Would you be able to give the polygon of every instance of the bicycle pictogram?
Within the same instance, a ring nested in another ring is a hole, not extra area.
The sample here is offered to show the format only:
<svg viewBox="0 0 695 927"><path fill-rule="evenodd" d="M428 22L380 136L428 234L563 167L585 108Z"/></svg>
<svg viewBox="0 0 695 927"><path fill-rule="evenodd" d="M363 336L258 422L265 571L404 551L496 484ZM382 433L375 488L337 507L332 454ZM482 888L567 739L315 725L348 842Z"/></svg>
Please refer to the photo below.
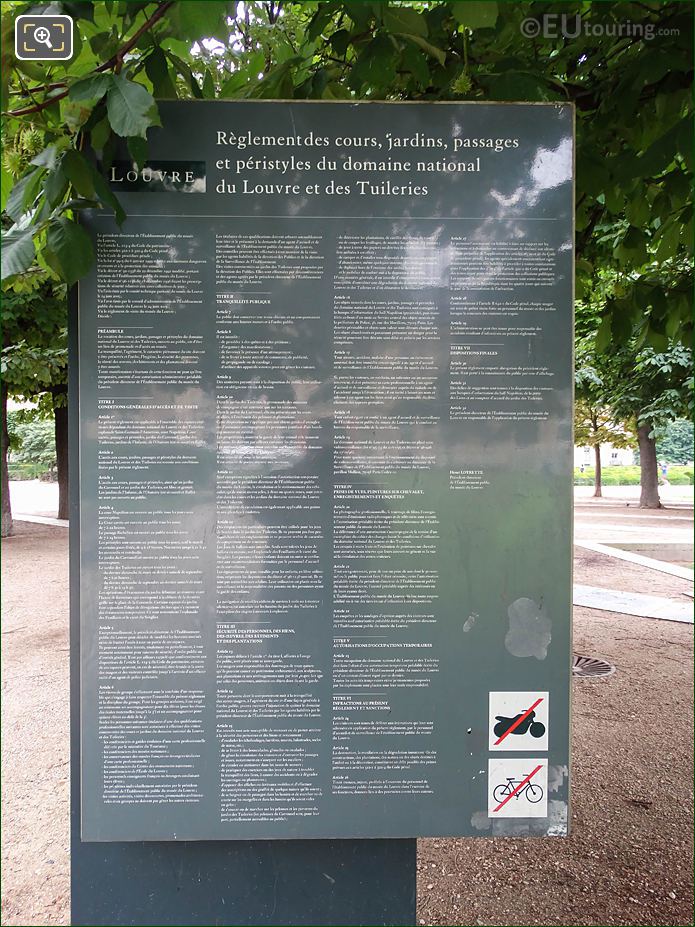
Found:
<svg viewBox="0 0 695 927"><path fill-rule="evenodd" d="M543 787L529 780L517 780L512 777L507 777L507 782L496 785L493 790L493 797L496 802L501 803L508 799L513 797L517 800L523 797L528 801L534 804L542 800L544 793Z"/></svg>
<svg viewBox="0 0 695 927"><path fill-rule="evenodd" d="M548 762L546 758L491 758L488 765L488 816L495 819L506 818L529 818L548 817Z"/></svg>

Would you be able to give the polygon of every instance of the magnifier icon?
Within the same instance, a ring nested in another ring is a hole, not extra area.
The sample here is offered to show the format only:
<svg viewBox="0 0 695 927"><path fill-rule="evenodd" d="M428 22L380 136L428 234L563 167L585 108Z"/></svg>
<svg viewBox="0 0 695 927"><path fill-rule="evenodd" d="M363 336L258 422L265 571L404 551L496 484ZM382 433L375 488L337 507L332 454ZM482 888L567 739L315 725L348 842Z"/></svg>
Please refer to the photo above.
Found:
<svg viewBox="0 0 695 927"><path fill-rule="evenodd" d="M34 32L34 40L38 43L46 45L49 49L53 48L50 38L50 32L48 28L44 26L38 26Z"/></svg>

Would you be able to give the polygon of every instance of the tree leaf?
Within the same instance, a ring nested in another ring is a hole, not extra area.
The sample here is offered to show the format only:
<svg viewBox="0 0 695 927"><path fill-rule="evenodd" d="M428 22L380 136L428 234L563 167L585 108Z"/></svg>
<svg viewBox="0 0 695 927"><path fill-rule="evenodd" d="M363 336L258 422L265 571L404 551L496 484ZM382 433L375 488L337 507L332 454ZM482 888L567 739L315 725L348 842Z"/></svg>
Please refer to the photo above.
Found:
<svg viewBox="0 0 695 927"><path fill-rule="evenodd" d="M33 241L33 230L29 228L21 229L15 226L8 231L2 233L1 266L1 277L3 281L9 277L24 272L31 264L35 255L35 247Z"/></svg>
<svg viewBox="0 0 695 927"><path fill-rule="evenodd" d="M605 203L608 210L617 216L624 211L624 201L621 189L617 187L609 187L605 192Z"/></svg>
<svg viewBox="0 0 695 927"><path fill-rule="evenodd" d="M221 87L218 95L220 99L227 99L235 97L240 89L247 85L248 81L248 76L243 70L239 70L226 79Z"/></svg>
<svg viewBox="0 0 695 927"><path fill-rule="evenodd" d="M209 99L215 99L215 83L209 70L206 70L204 76L202 88L204 98Z"/></svg>
<svg viewBox="0 0 695 927"><path fill-rule="evenodd" d="M281 64L270 71L263 80L256 83L252 88L252 95L261 98L276 98L281 99L293 96L294 85L292 73L294 68L304 60L297 56L286 60Z"/></svg>
<svg viewBox="0 0 695 927"><path fill-rule="evenodd" d="M480 83L489 83L491 97L496 100L533 101L549 101L558 98L559 94L551 88L542 76L530 73L509 70L503 73L478 78Z"/></svg>
<svg viewBox="0 0 695 927"><path fill-rule="evenodd" d="M34 168L31 172L19 180L14 186L8 196L5 209L8 215L16 222L30 209L39 191L40 182L45 170L41 168Z"/></svg>
<svg viewBox="0 0 695 927"><path fill-rule="evenodd" d="M348 15L359 31L365 31L374 17L375 12L374 7L380 5L369 2L363 2L363 0L344 0L343 5Z"/></svg>
<svg viewBox="0 0 695 927"><path fill-rule="evenodd" d="M203 93L199 84L192 72L190 72L189 77L189 84L193 97L197 99L203 99Z"/></svg>
<svg viewBox="0 0 695 927"><path fill-rule="evenodd" d="M93 181L96 194L100 201L113 210L115 219L119 227L123 223L126 217L126 213L105 177L99 172L98 168L94 167L94 172Z"/></svg>
<svg viewBox="0 0 695 927"><path fill-rule="evenodd" d="M47 203L52 210L55 206L63 200L68 188L68 180L62 169L62 160L47 176L44 185L44 192Z"/></svg>
<svg viewBox="0 0 695 927"><path fill-rule="evenodd" d="M9 195L12 189L14 182L12 175L3 167L1 170L1 210L5 212L5 207Z"/></svg>
<svg viewBox="0 0 695 927"><path fill-rule="evenodd" d="M68 98L74 102L83 102L96 101L102 98L110 88L114 79L113 75L109 73L97 73L78 81L69 88Z"/></svg>
<svg viewBox="0 0 695 927"><path fill-rule="evenodd" d="M39 250L37 254L37 260L40 265L52 271L59 279L62 274L62 269L57 259L51 250L44 244Z"/></svg>
<svg viewBox="0 0 695 927"><path fill-rule="evenodd" d="M118 147L118 140L116 135L111 131L102 151L101 164L107 171L111 166L116 156Z"/></svg>
<svg viewBox="0 0 695 927"><path fill-rule="evenodd" d="M25 211L23 205L26 188L31 178L32 174L28 174L17 181L13 182L9 193L6 199L5 211L13 220L18 221Z"/></svg>
<svg viewBox="0 0 695 927"><path fill-rule="evenodd" d="M82 2L82 0L63 0L62 7L66 14L74 18L78 18L94 22L94 2Z"/></svg>
<svg viewBox="0 0 695 927"><path fill-rule="evenodd" d="M165 54L159 46L155 46L152 51L145 60L145 70L148 77L152 83L155 97L162 99L171 99L177 97L176 89L169 73L167 58Z"/></svg>
<svg viewBox="0 0 695 927"><path fill-rule="evenodd" d="M50 222L48 227L47 236L47 245L57 260L62 278L69 284L73 284L88 272L93 263L94 257L92 243L86 231L76 223L63 217Z"/></svg>
<svg viewBox="0 0 695 927"><path fill-rule="evenodd" d="M330 23L337 4L333 2L324 2L318 5L317 11L312 18L307 30L307 36L310 41L314 41L319 37L326 26Z"/></svg>
<svg viewBox="0 0 695 927"><path fill-rule="evenodd" d="M352 99L352 95L349 90L344 84L336 82L329 82L323 90L322 97L323 99L332 100L339 100Z"/></svg>
<svg viewBox="0 0 695 927"><path fill-rule="evenodd" d="M639 169L643 176L654 176L666 169L673 161L680 148L679 139L679 134L681 130L681 125L677 124L654 141L640 156L638 160Z"/></svg>
<svg viewBox="0 0 695 927"><path fill-rule="evenodd" d="M623 311L616 307L611 316L610 325L611 341L616 341L620 343L625 343L631 337L633 330L633 324L629 312Z"/></svg>
<svg viewBox="0 0 695 927"><path fill-rule="evenodd" d="M417 35L412 35L408 34L403 36L417 45L428 54L437 60L442 67L444 67L446 60L446 53L441 49L433 45L429 42Z"/></svg>
<svg viewBox="0 0 695 927"><path fill-rule="evenodd" d="M656 256L659 261L663 261L675 256L678 250L681 236L681 223L675 220L672 220L660 228L659 239L656 251Z"/></svg>
<svg viewBox="0 0 695 927"><path fill-rule="evenodd" d="M60 116L62 121L73 134L81 130L91 117L92 109L91 103L75 102L68 98L61 101L60 106Z"/></svg>
<svg viewBox="0 0 695 927"><path fill-rule="evenodd" d="M342 58L346 53L351 41L351 36L348 30L344 29L340 29L333 33L330 37L329 41L332 48L336 55Z"/></svg>
<svg viewBox="0 0 695 927"><path fill-rule="evenodd" d="M94 199L78 198L72 198L61 205L60 212L62 213L74 210L91 209L99 208L100 204L98 200Z"/></svg>
<svg viewBox="0 0 695 927"><path fill-rule="evenodd" d="M107 117L105 116L93 126L90 132L90 140L93 148L99 151L103 149L111 133L111 128Z"/></svg>
<svg viewBox="0 0 695 927"><path fill-rule="evenodd" d="M642 189L638 188L626 205L625 214L631 224L638 227L646 225L650 215L650 207L648 202L644 197Z"/></svg>
<svg viewBox="0 0 695 927"><path fill-rule="evenodd" d="M430 72L428 62L426 57L422 55L414 45L407 45L403 50L401 61L402 66L409 70L422 89L428 87L430 83Z"/></svg>
<svg viewBox="0 0 695 927"><path fill-rule="evenodd" d="M62 170L65 175L79 195L89 199L93 197L95 192L92 178L93 172L89 163L76 149L68 149L63 156L61 164Z"/></svg>
<svg viewBox="0 0 695 927"><path fill-rule="evenodd" d="M192 73L188 64L171 50L167 50L165 53L167 57L175 69L185 80L190 81L192 77Z"/></svg>
<svg viewBox="0 0 695 927"><path fill-rule="evenodd" d="M452 12L458 23L471 29L494 27L498 16L498 4L494 2L487 2L487 0L477 0L473 3L468 0L458 0L452 4Z"/></svg>
<svg viewBox="0 0 695 927"><path fill-rule="evenodd" d="M144 86L128 80L119 75L115 75L107 96L107 110L111 127L116 134L122 137L139 136L145 138L147 129L153 125L160 125L156 104L154 99Z"/></svg>
<svg viewBox="0 0 695 927"><path fill-rule="evenodd" d="M578 189L585 191L592 197L596 197L603 191L609 180L609 176L605 161L595 148L588 148L584 146L579 148L577 160L577 181Z"/></svg>
<svg viewBox="0 0 695 927"><path fill-rule="evenodd" d="M105 62L110 58L118 51L119 45L118 35L110 31L103 31L91 37L89 43L92 51L100 60Z"/></svg>
<svg viewBox="0 0 695 927"><path fill-rule="evenodd" d="M656 331L655 329L649 326L647 330L646 339L649 344L658 352L663 352L667 350L668 346L668 338L664 333Z"/></svg>
<svg viewBox="0 0 695 927"><path fill-rule="evenodd" d="M357 90L364 84L376 88L384 88L395 79L396 70L394 57L395 53L392 43L386 35L381 34L366 45L358 57L351 70L349 81L350 86Z"/></svg>
<svg viewBox="0 0 695 927"><path fill-rule="evenodd" d="M194 3L184 1L177 3L171 19L178 25L178 33L185 38L194 40L213 36L224 21L228 8L228 3L217 0L200 0Z"/></svg>
<svg viewBox="0 0 695 927"><path fill-rule="evenodd" d="M595 349L600 353L604 352L608 347L610 345L612 336L611 327L611 320L610 316L605 316L600 323L596 334L595 343Z"/></svg>
<svg viewBox="0 0 695 927"><path fill-rule="evenodd" d="M399 7L393 7L387 6L383 12L383 24L385 28L394 33L426 37L428 33L427 23L423 17L415 10L411 8L403 6Z"/></svg>
<svg viewBox="0 0 695 927"><path fill-rule="evenodd" d="M644 246L645 238L643 231L635 226L630 226L627 231L623 240L623 246L626 250L633 251L631 250L638 251Z"/></svg>
<svg viewBox="0 0 695 927"><path fill-rule="evenodd" d="M31 164L49 169L52 169L55 165L59 152L57 145L53 144L48 146L31 160Z"/></svg>
<svg viewBox="0 0 695 927"><path fill-rule="evenodd" d="M147 155L147 141L139 137L132 137L127 140L128 150L138 168L142 169L144 165Z"/></svg>

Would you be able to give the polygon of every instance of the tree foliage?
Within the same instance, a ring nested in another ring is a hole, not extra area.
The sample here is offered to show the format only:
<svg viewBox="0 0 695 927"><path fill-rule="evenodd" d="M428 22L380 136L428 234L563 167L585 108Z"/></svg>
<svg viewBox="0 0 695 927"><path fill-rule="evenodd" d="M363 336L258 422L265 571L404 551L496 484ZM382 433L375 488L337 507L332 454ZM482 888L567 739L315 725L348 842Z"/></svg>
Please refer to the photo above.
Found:
<svg viewBox="0 0 695 927"><path fill-rule="evenodd" d="M46 469L54 469L56 465L56 456L54 422L50 419L33 416L24 416L20 414L23 410L8 413L8 421L9 441L13 463L23 464L27 463L39 465Z"/></svg>
<svg viewBox="0 0 695 927"><path fill-rule="evenodd" d="M576 374L579 410L583 407L582 401L590 403L590 411L603 410L613 422L624 424L636 434L639 444L642 494L640 504L646 507L661 507L658 496L657 441L666 434L671 423L679 419L693 417L693 392L692 351L677 341L670 341L665 351L657 352L651 345L639 346L639 338L633 336L628 342L605 352L594 352L587 357L586 343L578 343L578 358L585 357Z"/></svg>
<svg viewBox="0 0 695 927"><path fill-rule="evenodd" d="M695 455L694 442L694 430L692 421L681 419L668 424L661 437L657 440L656 449L658 458L672 464L685 464L692 463Z"/></svg>
<svg viewBox="0 0 695 927"><path fill-rule="evenodd" d="M635 436L622 425L614 420L612 412L606 404L593 404L586 400L579 399L575 404L574 438L575 444L581 447L599 447L605 444L610 444L614 447L621 448L632 447L635 443Z"/></svg>
<svg viewBox="0 0 695 927"><path fill-rule="evenodd" d="M64 285L57 284L44 273L23 274L3 296L1 313L3 336L2 356L0 362L0 374L9 392L16 398L37 402L50 412L54 405L63 403L67 380L67 311Z"/></svg>
<svg viewBox="0 0 695 927"><path fill-rule="evenodd" d="M692 350L675 339L655 339L662 348L658 351L638 326L631 326L623 339L611 337L607 344L595 344L606 324L601 318L602 308L620 294L623 282L620 272L608 267L597 273L593 288L578 305L577 325L575 389L577 400L575 414L575 442L597 446L608 441L618 445L621 432L630 434L638 442L642 481L641 504L650 507L660 506L656 462L656 442L673 421L681 417L692 417L693 405ZM596 453L596 496L601 494L600 455ZM609 436L611 431L616 432L617 438Z"/></svg>
<svg viewBox="0 0 695 927"><path fill-rule="evenodd" d="M610 391L613 408L617 416L623 419L635 418L638 425L649 425L651 437L659 437L664 434L669 424L680 418L693 416L693 379L691 350L676 342L670 342L665 351L658 352L649 347L631 351L628 347L614 354L606 384Z"/></svg>
<svg viewBox="0 0 695 927"><path fill-rule="evenodd" d="M577 282L580 296L594 289L597 272L608 266L620 275L620 289L602 308L599 347L637 335L660 351L671 337L687 341L692 331L689 297L692 280L692 152L691 148L692 6L678 2L607 3L563 2L564 27L529 40L521 28L526 19L547 15L549 8L536 3L448 2L222 2L207 0L151 3L108 1L52 4L76 18L76 53L70 63L17 62L12 45L12 19L29 5L9 2L3 28L3 110L10 138L20 129L33 133L40 149L30 163L18 170L15 152L6 151L3 189L12 188L3 205L14 224L7 230L3 277L24 271L35 257L71 283L85 273L92 259L90 245L73 220L80 209L97 204L125 218L117 200L85 152L90 145L107 165L119 138L125 140L136 163L146 158L146 131L158 122L155 98L206 98L478 100L572 101L577 111Z"/></svg>

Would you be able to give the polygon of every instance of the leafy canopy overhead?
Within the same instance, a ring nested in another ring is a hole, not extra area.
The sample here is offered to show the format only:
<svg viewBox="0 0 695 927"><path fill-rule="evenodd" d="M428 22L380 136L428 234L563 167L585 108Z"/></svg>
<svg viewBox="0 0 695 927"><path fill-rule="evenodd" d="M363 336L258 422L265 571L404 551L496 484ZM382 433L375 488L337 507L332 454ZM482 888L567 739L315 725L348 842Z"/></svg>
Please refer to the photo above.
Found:
<svg viewBox="0 0 695 927"><path fill-rule="evenodd" d="M220 2L208 0L151 3L105 1L52 3L47 9L69 13L76 21L76 53L69 63L18 62L14 57L13 20L17 14L42 7L4 2L2 107L7 145L3 162L3 205L6 229L2 279L19 275L35 261L71 284L87 271L93 259L91 245L74 220L80 209L96 206L112 210L120 223L126 216L87 152L90 146L107 165L119 140L124 140L135 163L145 162L147 129L159 123L155 98L371 99L572 101L577 113L577 282L580 299L595 292L600 273L609 267L620 280L600 310L599 348L637 336L660 352L672 338L688 341L692 332L690 297L692 281L692 151L691 147L692 5L679 2L602 3L566 2L559 7L568 27L527 39L521 24L557 8L542 4L452 0L445 2ZM12 143L24 133L32 133L37 154L24 164Z"/></svg>

